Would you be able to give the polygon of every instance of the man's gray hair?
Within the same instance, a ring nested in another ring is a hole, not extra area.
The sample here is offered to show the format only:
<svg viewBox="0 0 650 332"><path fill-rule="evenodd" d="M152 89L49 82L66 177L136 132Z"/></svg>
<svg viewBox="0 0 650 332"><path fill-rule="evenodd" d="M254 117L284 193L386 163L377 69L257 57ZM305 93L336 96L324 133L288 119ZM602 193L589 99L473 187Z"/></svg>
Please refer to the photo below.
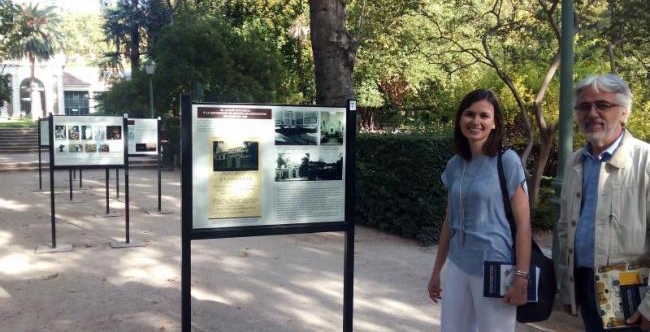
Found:
<svg viewBox="0 0 650 332"><path fill-rule="evenodd" d="M586 88L592 88L596 93L605 92L612 92L616 94L616 101L627 110L627 114L623 120L623 123L626 123L632 111L632 103L633 95L629 87L622 78L613 74L609 74L607 75L591 75L586 77L575 85L574 90L574 104L577 100L577 97L582 90Z"/></svg>

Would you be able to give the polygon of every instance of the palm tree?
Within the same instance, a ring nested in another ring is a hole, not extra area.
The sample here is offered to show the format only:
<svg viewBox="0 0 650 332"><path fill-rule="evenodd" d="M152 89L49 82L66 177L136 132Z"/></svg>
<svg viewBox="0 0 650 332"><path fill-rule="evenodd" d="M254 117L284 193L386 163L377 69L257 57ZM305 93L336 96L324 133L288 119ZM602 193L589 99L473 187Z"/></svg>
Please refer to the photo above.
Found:
<svg viewBox="0 0 650 332"><path fill-rule="evenodd" d="M14 58L19 59L27 57L30 62L31 114L32 119L37 119L40 114L36 114L36 111L40 105L35 105L34 100L35 92L35 64L36 60L48 60L53 56L59 41L63 37L58 29L61 19L56 12L56 6L48 6L43 9L39 9L38 4L31 4L24 6L16 5L17 11L14 20L18 32L13 36L10 42L10 53Z"/></svg>

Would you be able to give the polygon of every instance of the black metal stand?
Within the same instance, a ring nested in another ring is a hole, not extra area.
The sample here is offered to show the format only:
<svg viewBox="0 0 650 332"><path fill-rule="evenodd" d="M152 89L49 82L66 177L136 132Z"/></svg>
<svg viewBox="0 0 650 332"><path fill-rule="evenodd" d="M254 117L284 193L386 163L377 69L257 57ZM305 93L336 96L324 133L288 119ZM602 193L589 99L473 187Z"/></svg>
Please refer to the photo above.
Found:
<svg viewBox="0 0 650 332"><path fill-rule="evenodd" d="M193 107L191 102L190 95L184 94L181 98L181 160L183 165L181 178L182 204L181 209L182 219L181 276L181 332L191 332L191 240L251 236L310 233L336 231L345 231L343 306L343 332L353 332L354 239L355 235L354 220L355 154L356 134L356 102L352 100L348 101L346 111L346 129L345 192L345 198L344 221L256 226L250 226L204 229L193 229L193 166L192 153L193 149L192 134L192 127Z"/></svg>
<svg viewBox="0 0 650 332"><path fill-rule="evenodd" d="M54 180L54 155L52 147L53 137L53 121L51 113L48 119L50 148L49 159L50 179L51 203L51 240L52 248L56 248L56 225L55 218L56 220L55 209L55 203Z"/></svg>
<svg viewBox="0 0 650 332"><path fill-rule="evenodd" d="M128 151L125 154L125 166L124 171L125 191L125 228L126 236L125 234L126 243L129 244L130 242L130 227L129 210L130 212L129 205L129 174L128 156L127 158ZM125 146L126 149L126 143Z"/></svg>
<svg viewBox="0 0 650 332"><path fill-rule="evenodd" d="M192 140L191 129L192 109L191 98L189 94L183 94L181 97L181 161L183 165L181 181L182 199L181 211L182 217L182 227L181 231L182 235L181 262L181 312L182 310L181 324L182 332L191 332L191 237L193 214L191 203L193 201L192 182Z"/></svg>
<svg viewBox="0 0 650 332"><path fill-rule="evenodd" d="M42 171L41 152L41 123L41 119L39 119L38 134L38 144L37 142L38 148L38 164L39 182L39 190L42 190Z"/></svg>
<svg viewBox="0 0 650 332"><path fill-rule="evenodd" d="M73 191L72 180L72 176L73 170L71 169L69 169L69 189L70 201L74 200L73 199Z"/></svg>
<svg viewBox="0 0 650 332"><path fill-rule="evenodd" d="M109 213L109 177L110 175L109 170L110 169L106 168L105 173L105 179L106 201L106 215L110 214Z"/></svg>
<svg viewBox="0 0 650 332"><path fill-rule="evenodd" d="M70 251L72 250L72 245L57 245L56 236L56 221L54 181L54 155L52 147L53 137L53 119L51 113L48 118L49 137L50 151L49 156L50 190L51 216L51 246L40 246L36 248L36 254L46 253L50 253ZM39 124L39 133L40 131L40 122ZM39 148L40 146L40 138L39 140Z"/></svg>
<svg viewBox="0 0 650 332"><path fill-rule="evenodd" d="M82 186L82 169L79 169L79 187L80 189L84 188Z"/></svg>
<svg viewBox="0 0 650 332"><path fill-rule="evenodd" d="M347 100L346 111L346 161L345 184L345 217L346 227L344 256L344 277L343 306L343 332L353 332L353 284L354 276L354 242L355 232L354 217L355 195L355 159L356 137L356 100Z"/></svg>
<svg viewBox="0 0 650 332"><path fill-rule="evenodd" d="M117 168L115 169L116 173L116 198L120 199L119 198L120 194L119 177L119 169Z"/></svg>
<svg viewBox="0 0 650 332"><path fill-rule="evenodd" d="M158 136L157 134L158 162L158 212L162 214L161 203L161 183L162 161L162 151L160 143L160 118L159 116L157 123L157 128Z"/></svg>

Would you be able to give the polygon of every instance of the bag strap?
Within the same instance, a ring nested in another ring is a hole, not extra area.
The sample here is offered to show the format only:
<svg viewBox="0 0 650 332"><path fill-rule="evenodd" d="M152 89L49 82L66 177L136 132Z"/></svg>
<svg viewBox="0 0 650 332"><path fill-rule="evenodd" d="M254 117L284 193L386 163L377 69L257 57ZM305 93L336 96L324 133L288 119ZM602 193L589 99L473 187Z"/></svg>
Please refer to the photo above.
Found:
<svg viewBox="0 0 650 332"><path fill-rule="evenodd" d="M513 242L513 249L516 245L516 225L514 222L514 217L513 217L511 204L506 184L502 161L502 156L506 150L502 150L498 152L497 161L497 165L500 184L504 205L504 210L510 226L511 231L511 235ZM536 250L542 252L535 240L531 238L531 252ZM516 250L513 250L513 255L516 263Z"/></svg>
<svg viewBox="0 0 650 332"><path fill-rule="evenodd" d="M511 231L511 235L513 240L513 246L516 238L516 225L514 221L511 204L506 184L502 161L502 156L505 151L504 149L498 153L497 161L498 173L500 182L500 186L501 190L505 213L509 223Z"/></svg>

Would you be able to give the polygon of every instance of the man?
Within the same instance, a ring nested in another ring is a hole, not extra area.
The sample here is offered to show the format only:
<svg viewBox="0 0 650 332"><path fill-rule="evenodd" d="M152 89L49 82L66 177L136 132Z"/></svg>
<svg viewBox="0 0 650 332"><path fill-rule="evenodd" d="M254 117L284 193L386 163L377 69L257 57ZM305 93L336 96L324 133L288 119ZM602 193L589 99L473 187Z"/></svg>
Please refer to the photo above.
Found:
<svg viewBox="0 0 650 332"><path fill-rule="evenodd" d="M562 278L562 292L564 303L570 305L572 314L579 308L587 332L603 331L603 325L597 311L594 284L594 269L602 266L624 262L636 262L650 258L650 198L650 145L635 138L624 126L631 112L632 94L626 83L616 75L589 76L575 86L576 99L575 108L576 121L582 133L588 141L586 146L573 154L566 163L565 176L561 197L561 211L558 229L560 244L560 261L558 265ZM615 331L638 331L650 329L650 293L641 294L642 299L637 311L626 321L640 326Z"/></svg>

